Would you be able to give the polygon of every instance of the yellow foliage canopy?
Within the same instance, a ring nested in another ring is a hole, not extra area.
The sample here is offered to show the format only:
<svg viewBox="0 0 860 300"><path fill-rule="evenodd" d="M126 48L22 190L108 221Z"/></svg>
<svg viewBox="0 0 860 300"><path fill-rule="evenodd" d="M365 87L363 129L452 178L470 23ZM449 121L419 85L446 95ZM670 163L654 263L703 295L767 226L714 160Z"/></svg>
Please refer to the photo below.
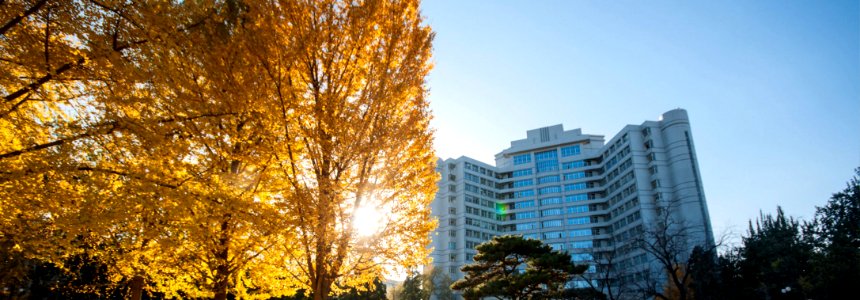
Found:
<svg viewBox="0 0 860 300"><path fill-rule="evenodd" d="M60 264L69 256L86 250L110 266L111 279L120 284L146 283L146 289L177 296L225 298L228 292L247 299L286 295L302 287L320 298L380 277L386 265L410 266L425 262L431 228L428 205L436 188L424 78L429 70L431 30L421 22L417 1L225 1L184 1L179 3L107 1L17 1L4 6L0 15L0 69L0 92L4 96L0 116L0 246L33 258ZM369 237L355 234L356 209L368 206L387 211L383 229Z"/></svg>

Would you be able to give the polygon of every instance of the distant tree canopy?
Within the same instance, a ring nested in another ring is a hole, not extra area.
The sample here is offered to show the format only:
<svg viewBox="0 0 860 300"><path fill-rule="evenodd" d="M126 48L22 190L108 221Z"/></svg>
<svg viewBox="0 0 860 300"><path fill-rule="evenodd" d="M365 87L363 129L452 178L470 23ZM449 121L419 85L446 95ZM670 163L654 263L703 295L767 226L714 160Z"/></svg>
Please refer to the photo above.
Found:
<svg viewBox="0 0 860 300"><path fill-rule="evenodd" d="M833 195L825 206L817 208L814 219L808 222L801 222L785 216L784 211L778 206L776 216L762 213L755 223L751 221L747 235L743 237L741 246L729 250L720 256L711 270L700 270L713 274L705 276L716 283L709 283L711 287L701 287L716 299L844 299L845 295L854 294L854 288L860 285L860 168L858 168L844 190ZM722 288L712 288L715 284Z"/></svg>
<svg viewBox="0 0 860 300"><path fill-rule="evenodd" d="M463 291L463 297L467 299L479 299L485 297L502 297L510 299L531 299L537 297L561 297L564 292L566 283L586 270L587 266L574 264L568 253L553 250L550 246L544 244L539 240L525 239L521 236L508 235L496 237L476 247L477 253L474 257L474 263L465 266L461 269L466 273L464 278L453 283L452 289Z"/></svg>

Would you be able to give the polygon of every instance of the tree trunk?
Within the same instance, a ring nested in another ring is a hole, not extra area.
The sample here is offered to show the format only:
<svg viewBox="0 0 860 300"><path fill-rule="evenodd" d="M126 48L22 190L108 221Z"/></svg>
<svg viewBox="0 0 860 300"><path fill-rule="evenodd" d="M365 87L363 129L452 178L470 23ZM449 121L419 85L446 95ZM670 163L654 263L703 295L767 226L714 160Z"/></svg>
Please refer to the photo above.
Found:
<svg viewBox="0 0 860 300"><path fill-rule="evenodd" d="M325 276L319 276L317 282L315 282L314 292L313 299L316 300L322 300L327 299L330 292L331 285Z"/></svg>
<svg viewBox="0 0 860 300"><path fill-rule="evenodd" d="M131 280L129 290L129 300L141 300L142 296L142 292L144 283L144 278L139 275L135 275Z"/></svg>
<svg viewBox="0 0 860 300"><path fill-rule="evenodd" d="M229 239L228 230L229 225L227 220L231 219L229 213L225 218L221 225L222 236L219 241L222 248L217 255L217 257L219 264L216 270L216 274L214 290L215 291L214 300L226 300L229 281L229 268L228 264L229 260L228 254L229 244Z"/></svg>

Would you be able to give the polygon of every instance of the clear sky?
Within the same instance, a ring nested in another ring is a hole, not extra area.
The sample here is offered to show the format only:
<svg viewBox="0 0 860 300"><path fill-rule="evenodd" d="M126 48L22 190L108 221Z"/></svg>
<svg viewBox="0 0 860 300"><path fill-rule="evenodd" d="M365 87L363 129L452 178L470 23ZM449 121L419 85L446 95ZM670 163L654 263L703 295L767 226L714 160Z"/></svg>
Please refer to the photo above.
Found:
<svg viewBox="0 0 860 300"><path fill-rule="evenodd" d="M679 107L688 111L712 222L717 235L728 228L742 235L749 219L757 217L759 210L772 213L779 204L792 216L807 219L834 193L842 189L860 163L860 6L857 1L454 1L424 0L421 10L436 33L434 45L434 69L428 80L438 156L442 158L468 156L493 164L495 154L510 146L510 141L525 138L526 130L562 123L566 129L582 128L585 134L615 135L624 125L656 120L661 113Z"/></svg>

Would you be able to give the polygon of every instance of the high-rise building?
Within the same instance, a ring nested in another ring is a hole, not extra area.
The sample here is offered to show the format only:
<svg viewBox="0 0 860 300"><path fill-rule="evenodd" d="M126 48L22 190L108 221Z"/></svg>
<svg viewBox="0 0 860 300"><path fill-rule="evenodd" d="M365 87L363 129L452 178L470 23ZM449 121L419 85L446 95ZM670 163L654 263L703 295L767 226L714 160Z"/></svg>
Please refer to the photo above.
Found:
<svg viewBox="0 0 860 300"><path fill-rule="evenodd" d="M433 215L439 219L439 225L433 237L433 267L440 268L455 280L463 276L459 269L472 261L477 245L497 235L514 234L540 240L556 249L569 251L576 262L591 265L587 273L595 274L608 269L610 260L616 269L624 268L625 272L617 272L611 283L583 280L572 282L573 286L621 285L648 277L647 271L657 269L654 258L631 242L642 238L656 224L666 225L666 220L685 228L686 245L713 245L713 237L686 110L676 109L663 114L658 121L647 121L639 125L628 125L606 143L603 136L583 134L580 129L565 130L559 125L529 130L525 139L512 141L510 147L496 154L495 166L466 157L439 160L437 169L441 176L438 192L432 206Z"/></svg>

